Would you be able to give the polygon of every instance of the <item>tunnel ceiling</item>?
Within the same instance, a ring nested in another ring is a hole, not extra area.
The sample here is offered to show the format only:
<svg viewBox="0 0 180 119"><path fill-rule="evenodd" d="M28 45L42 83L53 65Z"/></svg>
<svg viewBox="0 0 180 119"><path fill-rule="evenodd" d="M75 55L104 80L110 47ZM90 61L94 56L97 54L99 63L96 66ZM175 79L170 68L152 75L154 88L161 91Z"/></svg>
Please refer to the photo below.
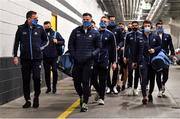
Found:
<svg viewBox="0 0 180 119"><path fill-rule="evenodd" d="M137 20L139 21L147 19L148 20L154 21L154 22L160 19L162 19L166 20L170 18L173 18L180 17L180 0L97 0L98 3L100 7L101 7L105 14L110 15L115 15L116 17L116 21L128 21ZM150 10L149 7L147 5L147 2L150 6Z"/></svg>
<svg viewBox="0 0 180 119"><path fill-rule="evenodd" d="M109 15L115 15L117 21L121 21L142 20L146 19L147 15L148 16L150 9L147 8L149 7L145 5L148 5L143 3L147 3L151 6L152 6L155 0L97 0L97 1L105 13Z"/></svg>
<svg viewBox="0 0 180 119"><path fill-rule="evenodd" d="M158 14L155 14L152 20L155 21L160 20L158 19L162 19L164 21L169 22L170 18L173 18L174 19L178 17L180 18L180 0L165 0L161 6L160 7L157 13Z"/></svg>

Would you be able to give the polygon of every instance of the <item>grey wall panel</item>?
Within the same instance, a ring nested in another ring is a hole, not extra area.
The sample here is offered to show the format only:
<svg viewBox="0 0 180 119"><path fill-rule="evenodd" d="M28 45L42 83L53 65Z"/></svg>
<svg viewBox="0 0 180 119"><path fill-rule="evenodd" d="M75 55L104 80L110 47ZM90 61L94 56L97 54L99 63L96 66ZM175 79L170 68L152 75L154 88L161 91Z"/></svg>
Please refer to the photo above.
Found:
<svg viewBox="0 0 180 119"><path fill-rule="evenodd" d="M51 11L52 11L52 13L56 14L72 22L73 23L78 24L76 25L81 25L81 23L69 15L64 12L60 10L54 6L50 4L46 1L42 0L30 0L33 2Z"/></svg>

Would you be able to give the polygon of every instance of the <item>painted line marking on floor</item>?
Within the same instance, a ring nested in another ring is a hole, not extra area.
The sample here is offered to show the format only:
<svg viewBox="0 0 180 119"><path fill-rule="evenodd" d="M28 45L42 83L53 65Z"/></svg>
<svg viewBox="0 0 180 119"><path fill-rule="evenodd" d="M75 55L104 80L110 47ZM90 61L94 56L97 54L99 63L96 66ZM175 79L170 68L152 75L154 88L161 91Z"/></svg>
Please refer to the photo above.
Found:
<svg viewBox="0 0 180 119"><path fill-rule="evenodd" d="M65 111L56 118L59 119L65 119L78 107L80 103L80 99L79 99L75 101L70 107L65 110L67 111Z"/></svg>

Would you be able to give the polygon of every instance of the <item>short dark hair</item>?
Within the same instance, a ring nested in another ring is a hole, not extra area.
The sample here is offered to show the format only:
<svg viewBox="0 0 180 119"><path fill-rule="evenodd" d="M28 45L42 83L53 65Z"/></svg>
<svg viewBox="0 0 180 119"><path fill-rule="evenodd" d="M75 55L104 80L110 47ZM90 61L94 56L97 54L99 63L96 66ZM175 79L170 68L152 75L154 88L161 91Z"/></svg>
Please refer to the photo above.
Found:
<svg viewBox="0 0 180 119"><path fill-rule="evenodd" d="M158 25L162 25L162 23L161 22L157 22L156 25L157 26Z"/></svg>
<svg viewBox="0 0 180 119"><path fill-rule="evenodd" d="M106 16L102 16L101 19L104 18L108 19L108 17Z"/></svg>
<svg viewBox="0 0 180 119"><path fill-rule="evenodd" d="M89 13L83 13L82 17L83 16L88 16L92 17L93 16Z"/></svg>
<svg viewBox="0 0 180 119"><path fill-rule="evenodd" d="M46 21L45 20L44 25L48 24L52 24L51 23L50 21Z"/></svg>
<svg viewBox="0 0 180 119"><path fill-rule="evenodd" d="M132 24L137 23L139 25L138 21L132 21Z"/></svg>
<svg viewBox="0 0 180 119"><path fill-rule="evenodd" d="M157 21L162 24L163 24L163 21L161 20Z"/></svg>
<svg viewBox="0 0 180 119"><path fill-rule="evenodd" d="M28 11L26 14L26 19L33 17L32 16L32 15L36 15L38 13L34 11Z"/></svg>
<svg viewBox="0 0 180 119"><path fill-rule="evenodd" d="M151 21L146 20L144 21L143 22L143 26L144 24L148 24L152 25Z"/></svg>
<svg viewBox="0 0 180 119"><path fill-rule="evenodd" d="M108 18L109 19L112 17L116 17L113 15L109 15Z"/></svg>
<svg viewBox="0 0 180 119"><path fill-rule="evenodd" d="M124 26L126 25L122 22L117 23L120 25L124 25Z"/></svg>

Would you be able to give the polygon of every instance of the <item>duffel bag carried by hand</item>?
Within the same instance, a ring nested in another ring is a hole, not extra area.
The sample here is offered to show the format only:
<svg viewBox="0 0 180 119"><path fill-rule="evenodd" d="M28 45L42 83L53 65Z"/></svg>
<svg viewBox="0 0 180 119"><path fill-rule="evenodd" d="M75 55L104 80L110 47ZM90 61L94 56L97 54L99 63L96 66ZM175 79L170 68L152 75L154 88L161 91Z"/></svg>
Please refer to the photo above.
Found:
<svg viewBox="0 0 180 119"><path fill-rule="evenodd" d="M72 73L74 65L74 60L70 53L68 51L63 55L62 55L58 61L58 69L62 72L66 74L67 74L67 75L72 77Z"/></svg>
<svg viewBox="0 0 180 119"><path fill-rule="evenodd" d="M157 56L153 57L151 61L152 67L154 70L159 71L163 70L163 68L168 68L171 63L172 63L168 56L166 54L164 50L163 50L159 52Z"/></svg>

